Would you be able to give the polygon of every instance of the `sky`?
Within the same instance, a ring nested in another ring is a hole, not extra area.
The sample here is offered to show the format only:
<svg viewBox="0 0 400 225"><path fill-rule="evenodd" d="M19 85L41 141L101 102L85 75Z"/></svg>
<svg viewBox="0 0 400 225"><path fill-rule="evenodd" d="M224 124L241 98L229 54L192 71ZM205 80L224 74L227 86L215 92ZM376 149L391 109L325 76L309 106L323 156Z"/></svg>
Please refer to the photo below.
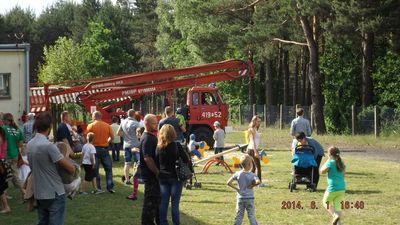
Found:
<svg viewBox="0 0 400 225"><path fill-rule="evenodd" d="M40 14L46 7L51 5L58 0L0 0L0 14L4 15L7 12L17 5L24 9L30 8L34 11L36 16L40 15ZM83 1L81 0L69 0L77 3L81 3ZM112 0L112 2L116 3L116 0Z"/></svg>

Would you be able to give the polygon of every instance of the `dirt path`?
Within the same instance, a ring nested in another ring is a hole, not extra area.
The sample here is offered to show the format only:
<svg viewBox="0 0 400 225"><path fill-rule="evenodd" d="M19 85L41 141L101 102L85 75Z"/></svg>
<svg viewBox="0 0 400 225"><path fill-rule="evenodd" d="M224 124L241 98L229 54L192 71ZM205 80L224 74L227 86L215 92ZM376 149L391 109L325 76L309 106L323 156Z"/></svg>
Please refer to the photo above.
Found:
<svg viewBox="0 0 400 225"><path fill-rule="evenodd" d="M372 149L367 150L347 149L343 149L342 152L346 155L356 156L368 158L390 161L398 163L400 163L400 150L370 150Z"/></svg>

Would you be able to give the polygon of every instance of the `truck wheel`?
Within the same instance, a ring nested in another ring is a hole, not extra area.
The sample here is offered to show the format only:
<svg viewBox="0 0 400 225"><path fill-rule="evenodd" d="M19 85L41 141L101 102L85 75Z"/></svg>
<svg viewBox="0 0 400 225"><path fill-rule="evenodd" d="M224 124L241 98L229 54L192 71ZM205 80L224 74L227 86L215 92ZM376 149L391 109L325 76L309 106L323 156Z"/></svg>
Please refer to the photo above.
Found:
<svg viewBox="0 0 400 225"><path fill-rule="evenodd" d="M193 130L193 134L194 133L196 137L196 141L205 141L210 148L212 148L214 144L213 133L209 128L205 127L198 127Z"/></svg>

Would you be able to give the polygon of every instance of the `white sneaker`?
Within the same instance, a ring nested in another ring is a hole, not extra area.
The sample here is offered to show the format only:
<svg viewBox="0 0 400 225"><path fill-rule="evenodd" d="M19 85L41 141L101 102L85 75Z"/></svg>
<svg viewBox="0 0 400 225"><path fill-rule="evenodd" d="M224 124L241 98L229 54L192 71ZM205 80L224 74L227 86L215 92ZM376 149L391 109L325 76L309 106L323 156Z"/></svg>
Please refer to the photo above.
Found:
<svg viewBox="0 0 400 225"><path fill-rule="evenodd" d="M263 183L259 184L260 189L262 187L266 187L268 186L264 183Z"/></svg>
<svg viewBox="0 0 400 225"><path fill-rule="evenodd" d="M100 194L105 192L101 189L96 189L98 190L91 192L94 194Z"/></svg>
<svg viewBox="0 0 400 225"><path fill-rule="evenodd" d="M339 215L335 213L335 215L333 217L332 223L333 225L337 225L340 219Z"/></svg>

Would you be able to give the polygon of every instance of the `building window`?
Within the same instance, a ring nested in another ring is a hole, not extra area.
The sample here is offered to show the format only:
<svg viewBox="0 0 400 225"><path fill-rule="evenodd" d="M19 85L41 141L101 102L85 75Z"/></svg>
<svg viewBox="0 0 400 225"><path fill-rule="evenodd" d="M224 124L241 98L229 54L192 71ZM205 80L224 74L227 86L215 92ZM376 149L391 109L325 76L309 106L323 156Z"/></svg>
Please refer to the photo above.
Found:
<svg viewBox="0 0 400 225"><path fill-rule="evenodd" d="M2 75L0 72L0 98L9 98L11 97L10 92L10 76L9 72L8 74L3 73Z"/></svg>

